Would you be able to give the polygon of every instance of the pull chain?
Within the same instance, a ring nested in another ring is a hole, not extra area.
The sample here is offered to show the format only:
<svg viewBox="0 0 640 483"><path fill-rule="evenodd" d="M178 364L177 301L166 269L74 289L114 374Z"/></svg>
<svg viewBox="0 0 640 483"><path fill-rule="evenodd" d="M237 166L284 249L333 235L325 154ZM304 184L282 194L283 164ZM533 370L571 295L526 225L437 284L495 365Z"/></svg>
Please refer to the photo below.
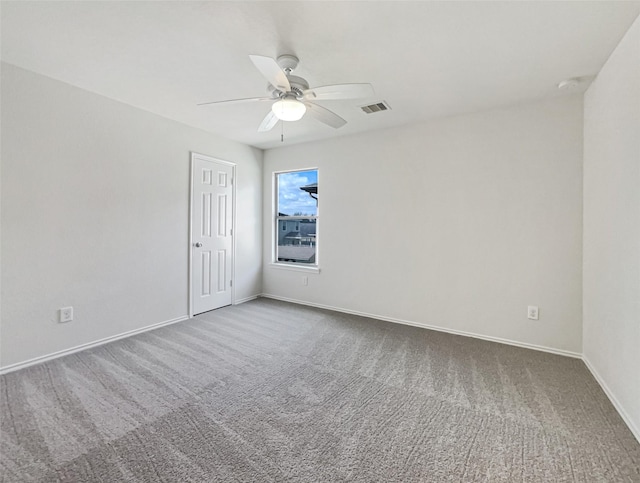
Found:
<svg viewBox="0 0 640 483"><path fill-rule="evenodd" d="M281 125L281 143L285 142L284 141L284 121L280 121Z"/></svg>

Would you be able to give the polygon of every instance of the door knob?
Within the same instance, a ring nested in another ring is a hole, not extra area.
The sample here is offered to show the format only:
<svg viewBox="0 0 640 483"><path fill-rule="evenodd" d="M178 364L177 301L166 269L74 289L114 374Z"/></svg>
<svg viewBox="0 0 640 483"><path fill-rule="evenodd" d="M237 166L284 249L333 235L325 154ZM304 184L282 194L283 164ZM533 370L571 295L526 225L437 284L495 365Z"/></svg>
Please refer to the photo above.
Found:
<svg viewBox="0 0 640 483"><path fill-rule="evenodd" d="M198 242L196 242L195 245L195 247L202 247L202 243Z"/></svg>

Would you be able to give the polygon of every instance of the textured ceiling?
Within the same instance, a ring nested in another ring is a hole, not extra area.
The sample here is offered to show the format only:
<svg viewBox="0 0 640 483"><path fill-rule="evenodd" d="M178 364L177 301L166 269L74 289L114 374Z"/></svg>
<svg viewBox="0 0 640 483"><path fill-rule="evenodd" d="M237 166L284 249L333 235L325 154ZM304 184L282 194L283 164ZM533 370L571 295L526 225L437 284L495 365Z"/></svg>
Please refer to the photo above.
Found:
<svg viewBox="0 0 640 483"><path fill-rule="evenodd" d="M289 52L301 58L295 74L306 78L312 86L340 83L371 82L377 96L358 101L325 101L321 104L345 118L349 123L337 131L307 116L298 122L283 124L286 144L384 128L556 96L565 94L556 88L557 82L572 76L595 76L640 11L640 2L590 1L550 2L213 2L28 2L2 2L2 60L155 113L260 148L280 147L281 124L268 133L257 133L257 127L269 109L268 103L197 107L200 102L266 95L266 83L248 58L249 53L273 57ZM393 109L368 116L358 106L385 99Z"/></svg>

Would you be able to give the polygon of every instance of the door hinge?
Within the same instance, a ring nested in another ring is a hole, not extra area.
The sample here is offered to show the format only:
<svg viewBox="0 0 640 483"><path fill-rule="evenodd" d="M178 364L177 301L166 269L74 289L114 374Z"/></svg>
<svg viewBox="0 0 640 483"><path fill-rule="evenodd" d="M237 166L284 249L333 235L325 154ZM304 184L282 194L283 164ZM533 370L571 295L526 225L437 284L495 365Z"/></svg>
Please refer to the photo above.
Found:
<svg viewBox="0 0 640 483"><path fill-rule="evenodd" d="M234 286L233 285L233 281L231 279L230 281L230 287Z"/></svg>
<svg viewBox="0 0 640 483"><path fill-rule="evenodd" d="M233 229L230 229L230 235L233 236Z"/></svg>

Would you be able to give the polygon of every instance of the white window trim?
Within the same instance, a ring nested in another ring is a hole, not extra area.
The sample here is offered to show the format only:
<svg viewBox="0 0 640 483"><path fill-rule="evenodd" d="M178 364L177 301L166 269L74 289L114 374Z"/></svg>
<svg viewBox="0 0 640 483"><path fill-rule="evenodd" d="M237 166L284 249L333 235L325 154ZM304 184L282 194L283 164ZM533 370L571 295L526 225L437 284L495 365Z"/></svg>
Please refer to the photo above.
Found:
<svg viewBox="0 0 640 483"><path fill-rule="evenodd" d="M269 264L270 268L286 270L304 272L309 272L320 273L320 268L317 266L312 266L314 265L309 266L301 264L293 264L289 262L273 262Z"/></svg>
<svg viewBox="0 0 640 483"><path fill-rule="evenodd" d="M279 174L312 171L316 171L319 185L320 173L318 167L309 167L308 168L274 171L272 174L272 190L273 194L272 199L272 250L270 267L295 271L312 272L320 273L319 256L319 242L320 238L319 221L319 201L317 207L317 214L314 216L287 216L286 219L293 219L304 220L312 218L316 220L316 256L314 264L298 264L290 262L277 261L278 225L278 220L283 218L278 216L278 190L277 179Z"/></svg>

